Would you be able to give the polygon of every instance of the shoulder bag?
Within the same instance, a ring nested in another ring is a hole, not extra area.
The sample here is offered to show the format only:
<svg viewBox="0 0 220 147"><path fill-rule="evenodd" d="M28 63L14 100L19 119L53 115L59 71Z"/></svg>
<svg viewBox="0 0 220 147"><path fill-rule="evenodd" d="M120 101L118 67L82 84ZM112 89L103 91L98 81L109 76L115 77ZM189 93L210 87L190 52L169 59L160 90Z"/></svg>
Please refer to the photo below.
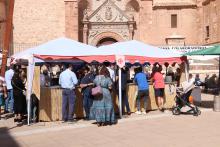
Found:
<svg viewBox="0 0 220 147"><path fill-rule="evenodd" d="M97 96L102 94L102 92L103 94L102 89L100 85L97 85L97 86L91 89L91 93L93 96ZM100 78L100 80L101 80L101 79Z"/></svg>

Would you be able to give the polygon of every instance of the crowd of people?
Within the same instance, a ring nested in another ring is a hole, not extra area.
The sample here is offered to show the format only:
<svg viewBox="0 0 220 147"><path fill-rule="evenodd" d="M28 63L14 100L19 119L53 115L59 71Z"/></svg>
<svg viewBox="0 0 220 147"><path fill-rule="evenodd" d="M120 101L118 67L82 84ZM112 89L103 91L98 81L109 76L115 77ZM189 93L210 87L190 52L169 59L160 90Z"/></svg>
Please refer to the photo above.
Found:
<svg viewBox="0 0 220 147"><path fill-rule="evenodd" d="M62 89L62 118L63 122L74 122L74 113L75 103L77 98L75 92L77 86L81 87L81 92L83 96L83 104L85 115L85 120L96 120L98 126L102 126L115 124L117 122L114 107L112 93L118 94L119 89L118 84L119 77L118 76L118 68L114 63L105 62L102 64L88 64L76 67L74 64L63 64L59 66L53 65L54 72L48 69L50 68L46 65L41 66L41 73L40 78L41 86L48 86L59 85ZM131 68L127 65L121 69L121 78L122 104L122 114L130 115L131 111L127 95L127 84L129 81L135 83L137 86L137 92L136 105L137 109L136 114L146 114L148 110L147 111L149 96L149 82L153 83L154 91L158 108L162 113L165 110L164 105L165 100L164 93L165 84L164 81L164 75L162 72L162 65L155 63L152 68L151 72L141 65L135 65L134 70L134 74L132 80L129 76L130 70ZM19 66L13 67L11 65L5 74L5 79L0 76L0 106L4 106L4 113L14 114L15 118L14 119L15 122L21 122L27 113L26 108L25 90L26 78L26 71ZM173 79L179 82L181 72L178 67L175 74L169 71L167 74L171 75ZM144 99L144 109L141 109L141 99ZM51 78L55 78L55 80Z"/></svg>
<svg viewBox="0 0 220 147"><path fill-rule="evenodd" d="M14 116L14 121L17 122L22 122L24 118L25 120L25 116L27 113L27 109L25 92L26 88L25 89L26 79L26 69L20 67L22 66L15 66L11 65L7 71L5 73L5 78L1 77L0 78L0 107L1 107L4 106L4 113L7 114L12 114L10 115ZM0 112L1 112L1 108L0 108ZM0 118L1 120L1 116L0 114Z"/></svg>
<svg viewBox="0 0 220 147"><path fill-rule="evenodd" d="M67 68L63 71L61 73L59 77L59 84L62 89L62 119L64 122L73 121L74 108L76 99L76 95L74 90L78 84L81 88L81 90L83 97L83 105L85 113L85 120L96 120L98 126L110 125L116 123L116 119L113 102L112 93L114 92L118 95L118 81L119 79L116 65L107 62L100 65L95 66L91 65L86 65L80 69L81 73L73 72L73 64L68 64ZM143 67L140 65L136 67L134 71L135 73L133 80L133 82L137 85L138 89L136 102L137 106L137 110L136 114L146 114L149 96L149 80L152 80L154 84L155 94L159 110L163 112L164 110L164 90L165 86L163 74L161 72L163 67L159 64L155 64L152 71L151 75L143 71ZM121 77L122 103L122 113L130 115L131 113L126 88L128 80L128 74L129 68L125 66L122 68ZM144 99L144 109L141 113L141 107L140 103L142 98ZM93 89L98 90L95 92L100 94L94 94ZM43 82L44 84L47 82Z"/></svg>

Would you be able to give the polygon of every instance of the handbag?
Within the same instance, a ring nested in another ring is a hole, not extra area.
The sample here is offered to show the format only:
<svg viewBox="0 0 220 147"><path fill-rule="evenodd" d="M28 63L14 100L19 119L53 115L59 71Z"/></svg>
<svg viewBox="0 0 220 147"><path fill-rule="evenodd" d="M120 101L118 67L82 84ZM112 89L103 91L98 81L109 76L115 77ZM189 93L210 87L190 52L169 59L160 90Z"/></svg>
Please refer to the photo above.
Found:
<svg viewBox="0 0 220 147"><path fill-rule="evenodd" d="M102 90L101 85L100 87L99 85L91 89L91 92L93 96L97 96L102 94Z"/></svg>

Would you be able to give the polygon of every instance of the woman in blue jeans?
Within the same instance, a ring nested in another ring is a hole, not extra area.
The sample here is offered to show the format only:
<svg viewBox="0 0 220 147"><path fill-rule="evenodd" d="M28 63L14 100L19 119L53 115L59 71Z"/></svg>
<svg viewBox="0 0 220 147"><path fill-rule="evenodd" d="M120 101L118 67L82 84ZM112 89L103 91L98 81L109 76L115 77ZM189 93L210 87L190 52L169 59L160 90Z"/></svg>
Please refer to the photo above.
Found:
<svg viewBox="0 0 220 147"><path fill-rule="evenodd" d="M138 86L138 94L136 104L137 102L137 110L136 114L146 114L147 106L147 101L149 97L149 87L147 79L148 79L147 75L143 72L142 71L142 67L138 67L136 70L136 73L134 79L135 82ZM144 100L144 109L145 109L142 113L141 111L140 104L140 100L143 96Z"/></svg>

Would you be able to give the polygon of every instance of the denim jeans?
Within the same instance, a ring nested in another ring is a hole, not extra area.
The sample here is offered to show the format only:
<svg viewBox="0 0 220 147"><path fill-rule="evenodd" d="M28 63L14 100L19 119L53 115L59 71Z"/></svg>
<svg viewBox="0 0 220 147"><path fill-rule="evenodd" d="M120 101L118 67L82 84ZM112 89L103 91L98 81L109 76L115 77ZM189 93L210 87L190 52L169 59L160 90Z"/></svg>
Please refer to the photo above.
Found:
<svg viewBox="0 0 220 147"><path fill-rule="evenodd" d="M5 110L10 112L11 113L15 112L14 111L14 102L13 93L13 89L9 89L7 93L7 95L8 95L6 100L5 101ZM10 107L10 111L9 109Z"/></svg>
<svg viewBox="0 0 220 147"><path fill-rule="evenodd" d="M137 98L136 102L138 111L140 111L141 110L140 105L140 101L143 96L144 100L144 108L146 112L147 107L147 103L149 96L149 90L148 89L146 90L140 90L139 89Z"/></svg>
<svg viewBox="0 0 220 147"><path fill-rule="evenodd" d="M74 119L73 118L74 110L76 95L75 96L75 91L70 89L63 89L62 94L62 119L65 121Z"/></svg>
<svg viewBox="0 0 220 147"><path fill-rule="evenodd" d="M126 112L125 111L125 107L126 107L126 111L129 112L130 112L130 109L128 99L126 94L126 90L122 90L122 113Z"/></svg>
<svg viewBox="0 0 220 147"><path fill-rule="evenodd" d="M83 104L86 115L86 118L89 118L90 113L90 109L92 105L93 102L92 95L91 95L89 90L85 90L83 93Z"/></svg>

